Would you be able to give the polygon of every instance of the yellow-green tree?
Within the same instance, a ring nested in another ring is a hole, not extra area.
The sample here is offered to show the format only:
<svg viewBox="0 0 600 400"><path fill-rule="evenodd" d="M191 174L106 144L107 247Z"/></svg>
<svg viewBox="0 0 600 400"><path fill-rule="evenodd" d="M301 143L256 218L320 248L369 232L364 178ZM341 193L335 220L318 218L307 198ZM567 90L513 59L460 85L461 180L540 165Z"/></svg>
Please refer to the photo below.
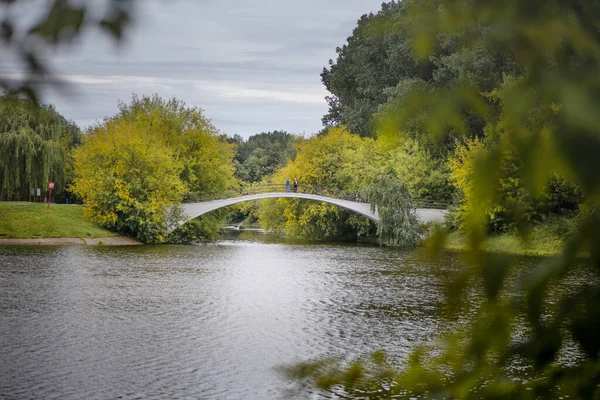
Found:
<svg viewBox="0 0 600 400"><path fill-rule="evenodd" d="M75 167L77 175L72 190L85 201L84 213L98 223L109 228L135 237L142 242L164 242L165 207L178 202L186 189L179 176L183 165L175 159L173 152L161 141L129 122L121 121L107 123L91 130L88 134L86 143L75 152Z"/></svg>
<svg viewBox="0 0 600 400"><path fill-rule="evenodd" d="M450 170L447 165L444 157L435 156L427 148L416 140L411 138L406 138L388 151L387 161L389 168L400 181L405 182L413 198L433 200L447 203L451 201L455 191L450 178Z"/></svg>
<svg viewBox="0 0 600 400"><path fill-rule="evenodd" d="M326 135L317 136L297 144L297 157L269 178L269 182L282 183L288 178L292 181L297 177L301 190L307 191L318 190L325 195L329 194L333 196L343 195L355 198L356 194L375 180L384 158L384 153L373 139L359 137L350 133L344 127L330 128ZM302 200L281 199L262 202L259 212L260 221L264 228L276 232L285 232L290 235L317 239L356 238L374 232L374 225L364 218L333 205Z"/></svg>
<svg viewBox="0 0 600 400"><path fill-rule="evenodd" d="M343 125L335 128L330 128L325 135L317 136L297 144L297 157L270 177L270 181L279 183L298 178L302 190L311 190L315 187L331 191L331 195L336 196L342 193L349 198L356 199L357 193L361 198L361 192L374 184L380 175L393 175L408 188L412 197L439 200L448 202L452 197L454 189L451 184L450 173L444 159L435 157L415 140L409 138L404 140L392 142L359 137L350 133ZM263 227L271 231L312 238L338 238L345 234L362 236L374 233L373 226L362 218L332 205L285 199L265 201L260 210Z"/></svg>
<svg viewBox="0 0 600 400"><path fill-rule="evenodd" d="M187 186L187 193L194 194L219 191L230 188L236 184L233 175L234 169L232 163L234 155L234 147L226 142L220 135L218 131L204 115L202 110L196 107L187 107L185 103L176 99L164 99L157 95L139 97L134 95L130 104L121 103L119 107L120 111L111 121L131 121L140 129L164 143L173 153L177 160L182 163L181 179Z"/></svg>
<svg viewBox="0 0 600 400"><path fill-rule="evenodd" d="M86 143L75 152L75 165L76 179L72 189L86 204L86 214L99 223L109 228L135 237L142 242L163 242L167 240L166 209L182 201L184 195L223 190L234 182L231 164L233 157L233 147L224 141L198 108L187 108L184 103L175 99L165 100L157 96L139 98L134 96L131 105L120 104L120 113L90 130ZM171 237L184 242L188 236L197 239L213 235L218 228L217 218L208 216L200 223L193 223Z"/></svg>

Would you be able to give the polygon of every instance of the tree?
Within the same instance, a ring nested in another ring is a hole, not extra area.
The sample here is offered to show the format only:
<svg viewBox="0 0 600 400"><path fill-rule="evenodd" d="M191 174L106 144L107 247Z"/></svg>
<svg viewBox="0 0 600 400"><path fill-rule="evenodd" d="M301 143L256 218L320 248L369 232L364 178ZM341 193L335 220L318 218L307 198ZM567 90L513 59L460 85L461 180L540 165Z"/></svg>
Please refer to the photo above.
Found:
<svg viewBox="0 0 600 400"><path fill-rule="evenodd" d="M392 2L382 5L382 10L377 14L363 15L345 45L336 49L338 55L336 61L330 60L328 68L324 68L321 77L323 83L332 96L327 97L329 108L328 114L323 117L323 121L326 126L345 125L351 131L363 136L375 136L375 128L372 122L372 116L377 110L379 106L388 100L384 90L394 86L404 77L416 77L426 80L431 77L431 69L429 65L418 65L412 56L407 38L397 32L384 32L380 35L373 35L370 29L373 24L389 15L404 14L405 8L401 2Z"/></svg>
<svg viewBox="0 0 600 400"><path fill-rule="evenodd" d="M389 153L389 167L400 181L405 182L410 193L413 198L425 199L439 201L445 203L450 203L453 198L455 190L450 179L450 172L445 157L436 157L423 145L411 138L407 138L397 147L392 149Z"/></svg>
<svg viewBox="0 0 600 400"><path fill-rule="evenodd" d="M469 35L476 35L484 27L472 27L470 32L443 32L430 48L427 57L420 57L413 44L419 38L425 37L418 32L431 26L431 21L424 21L419 26L413 25L413 17L409 3L393 1L382 5L382 10L376 14L363 15L346 44L337 48L337 59L329 62L329 68L324 68L321 75L323 84L332 95L328 97L329 111L323 118L323 123L328 126L343 124L351 131L360 135L373 137L377 134L375 114L381 107L402 97L402 88L408 84L425 84L432 88L441 88L460 82L467 82L483 91L490 91L502 81L504 73L517 74L519 67L508 53L483 40L477 41L467 48L460 44L465 40L470 40ZM481 132L483 124L480 118L471 115L470 126Z"/></svg>
<svg viewBox="0 0 600 400"><path fill-rule="evenodd" d="M89 131L85 144L75 151L75 168L77 176L72 190L85 201L84 213L94 221L112 230L135 237L144 243L163 242L166 238L166 219L165 208L179 202L185 190L185 186L180 177L182 166L173 153L163 142L131 122L121 121L106 123Z"/></svg>
<svg viewBox="0 0 600 400"><path fill-rule="evenodd" d="M476 174L477 160L486 157L488 152L493 145L493 136L488 138L467 140L457 145L455 152L448 160L452 179L455 185L458 203L457 208L451 211L454 228L468 230L468 219L473 207L485 207L486 217L486 230L490 233L509 232L517 229L517 224L521 221L531 223L540 222L551 214L558 215L571 215L578 211L581 200L581 194L577 186L568 183L554 171L548 171L543 188L537 193L533 193L527 189L525 181L526 177L518 156L510 148L503 152L500 169L495 179L494 185L496 192L487 204L478 204L475 196L476 190L472 177Z"/></svg>
<svg viewBox="0 0 600 400"><path fill-rule="evenodd" d="M416 216L415 210L411 203L411 197L406 184L402 182L394 176L388 174L378 176L375 182L363 191L365 197L371 204L372 211L378 210L379 219L377 232L380 243L384 243L396 246L405 247L415 247L421 240L421 228Z"/></svg>
<svg viewBox="0 0 600 400"><path fill-rule="evenodd" d="M251 136L247 141L243 141L238 144L235 159L237 163L236 176L243 181L251 183L259 182L265 177L272 174L278 169L282 167L290 160L294 159L296 152L293 144L299 139L284 131L274 131L272 132L265 132Z"/></svg>
<svg viewBox="0 0 600 400"><path fill-rule="evenodd" d="M81 142L81 134L78 127L73 122L68 121L55 110L53 106L39 106L30 101L17 98L9 95L0 97L0 151L3 155L0 159L0 200L29 200L33 188L46 188L48 181L54 181L56 185L55 197L65 198L65 188L72 180L71 155L72 149Z"/></svg>
<svg viewBox="0 0 600 400"><path fill-rule="evenodd" d="M308 191L319 190L325 195L337 196L342 194L355 199L358 192L374 180L380 167L379 161L383 160L383 155L373 139L364 139L350 133L343 127L329 129L327 135L317 136L297 144L297 154L295 159L269 177L267 181L283 183L286 178L298 178L302 190ZM351 212L330 204L310 202L303 200L282 199L261 202L259 213L260 222L266 229L277 232L284 232L289 235L307 237L313 239L356 239L374 232L374 224L363 217L354 216Z"/></svg>
<svg viewBox="0 0 600 400"><path fill-rule="evenodd" d="M151 137L155 136L171 149L176 158L182 165L180 178L186 185L188 195L192 195L225 190L234 186L232 159L234 155L234 147L225 140L205 116L200 108L194 107L187 107L184 102L176 99L164 99L157 95L139 97L133 94L131 104L119 103L119 113L108 122L128 121L134 123Z"/></svg>
<svg viewBox="0 0 600 400"><path fill-rule="evenodd" d="M186 241L210 236L215 233L214 226L219 215L207 216L203 222L188 225L168 238L166 210L181 202L184 196L192 197L229 188L234 181L231 163L233 156L233 147L225 141L197 108L187 108L184 103L175 99L165 100L157 96L139 98L134 95L131 104L120 104L120 113L92 129L85 144L77 150L75 168L77 176L73 191L87 203L85 212L95 221L107 227L132 236L143 242L163 242L169 240Z"/></svg>

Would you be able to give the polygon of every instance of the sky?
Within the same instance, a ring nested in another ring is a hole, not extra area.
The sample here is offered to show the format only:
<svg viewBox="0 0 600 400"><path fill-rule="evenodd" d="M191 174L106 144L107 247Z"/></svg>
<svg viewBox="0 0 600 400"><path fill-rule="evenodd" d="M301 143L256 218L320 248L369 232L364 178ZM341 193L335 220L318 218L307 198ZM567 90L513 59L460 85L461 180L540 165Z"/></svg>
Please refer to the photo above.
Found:
<svg viewBox="0 0 600 400"><path fill-rule="evenodd" d="M336 54L335 49L346 42L361 15L380 10L382 0L143 0L137 10L135 26L130 30L126 41L116 46L114 42L97 34L87 34L70 48L52 54L51 62L56 73L69 84L68 92L44 91L42 100L56 105L58 111L84 128L116 112L119 100L129 102L132 93L149 95L156 93L164 97L174 97L205 110L205 114L220 131L229 135L239 134L245 137L264 131L279 130L308 135L318 132L322 128L321 117L328 111L324 97L328 94L320 80L320 72Z"/></svg>

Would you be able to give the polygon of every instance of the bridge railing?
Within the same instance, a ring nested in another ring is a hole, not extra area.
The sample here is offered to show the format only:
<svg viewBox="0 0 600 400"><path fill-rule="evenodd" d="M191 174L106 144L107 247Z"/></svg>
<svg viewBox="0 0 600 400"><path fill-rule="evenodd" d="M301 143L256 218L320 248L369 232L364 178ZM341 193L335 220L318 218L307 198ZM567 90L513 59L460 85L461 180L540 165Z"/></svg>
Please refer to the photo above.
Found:
<svg viewBox="0 0 600 400"><path fill-rule="evenodd" d="M360 201L360 195L352 192L311 185L298 185L295 189L292 184L288 187L283 184L259 184L261 185L244 186L234 187L214 192L189 193L184 196L184 203L217 200L236 197L266 193L278 193L291 192L319 195L341 199L356 201Z"/></svg>
<svg viewBox="0 0 600 400"><path fill-rule="evenodd" d="M287 186L283 184L261 184L257 185L253 185L234 187L223 190L213 192L189 193L184 196L183 203L188 203L219 200L266 193L299 193L312 194L344 200L356 202L367 202L358 191L354 192L312 185L298 185L295 189L293 185ZM411 198L411 203L414 208L430 208L445 209L450 205L447 201L416 198Z"/></svg>
<svg viewBox="0 0 600 400"><path fill-rule="evenodd" d="M441 200L437 200L417 198L411 198L411 204L414 208L418 208L441 209L447 209L453 204L447 201Z"/></svg>

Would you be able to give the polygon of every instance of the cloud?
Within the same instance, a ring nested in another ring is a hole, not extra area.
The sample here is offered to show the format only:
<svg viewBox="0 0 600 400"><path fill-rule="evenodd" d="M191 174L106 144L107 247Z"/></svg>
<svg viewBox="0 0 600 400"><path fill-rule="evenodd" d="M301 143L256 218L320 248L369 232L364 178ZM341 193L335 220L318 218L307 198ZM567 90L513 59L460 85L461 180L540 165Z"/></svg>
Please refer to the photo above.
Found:
<svg viewBox="0 0 600 400"><path fill-rule="evenodd" d="M160 78L149 76L134 76L118 75L100 76L78 75L60 75L56 77L61 81L72 84L81 85L123 85L140 86L149 88L154 87L171 88L175 85L184 85L188 87L192 85L200 92L206 94L210 94L216 97L228 99L265 99L288 102L309 103L323 103L323 96L325 91L318 88L312 88L312 90L293 89L287 88L287 90L268 90L251 88L243 85L239 85L223 83L218 84L210 81L170 78Z"/></svg>
<svg viewBox="0 0 600 400"><path fill-rule="evenodd" d="M299 90L293 91L286 91L253 89L241 86L227 85L219 85L200 83L195 85L201 92L207 90L222 98L233 99L264 99L276 101L303 103L314 103L323 104L323 94L316 91L303 91Z"/></svg>

